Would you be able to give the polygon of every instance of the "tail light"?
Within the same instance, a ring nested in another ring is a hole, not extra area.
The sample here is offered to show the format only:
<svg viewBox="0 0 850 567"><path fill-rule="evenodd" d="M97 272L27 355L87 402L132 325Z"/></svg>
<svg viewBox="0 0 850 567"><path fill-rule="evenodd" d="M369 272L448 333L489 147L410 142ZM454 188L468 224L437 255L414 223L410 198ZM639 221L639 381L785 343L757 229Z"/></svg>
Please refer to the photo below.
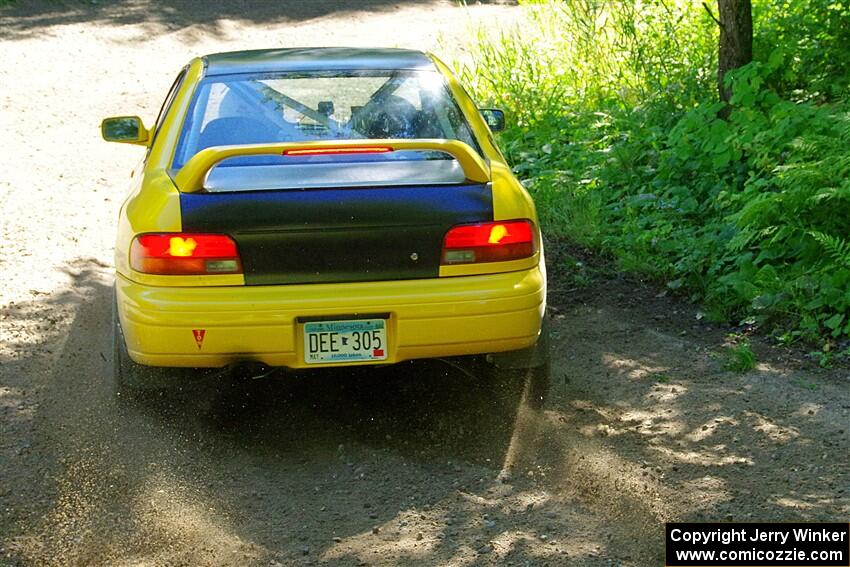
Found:
<svg viewBox="0 0 850 567"><path fill-rule="evenodd" d="M536 251L533 224L526 219L455 226L447 232L444 238L442 257L442 264L446 265L493 262L515 260L533 256Z"/></svg>
<svg viewBox="0 0 850 567"><path fill-rule="evenodd" d="M130 251L130 264L133 270L143 273L167 275L206 275L242 273L242 268L236 244L229 236L216 234L160 233L139 235L133 240Z"/></svg>

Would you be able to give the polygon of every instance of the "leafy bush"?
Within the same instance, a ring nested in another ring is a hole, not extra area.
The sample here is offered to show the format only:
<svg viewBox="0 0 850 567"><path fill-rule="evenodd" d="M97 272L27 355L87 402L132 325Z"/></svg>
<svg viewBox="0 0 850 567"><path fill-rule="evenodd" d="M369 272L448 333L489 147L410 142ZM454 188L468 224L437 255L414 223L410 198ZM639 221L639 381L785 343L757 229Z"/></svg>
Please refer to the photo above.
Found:
<svg viewBox="0 0 850 567"><path fill-rule="evenodd" d="M500 137L508 158L535 197L547 232L608 253L624 269L642 272L666 281L668 286L706 304L714 319L747 320L776 330L783 338L827 341L850 335L850 105L848 101L850 10L848 1L803 0L786 10L777 10L783 0L756 1L756 61L726 77L733 93L728 121L718 118L715 82L716 24L698 4L660 0L608 2L594 0L525 2L526 19L519 28L490 35L480 31L466 59L455 65L480 102L504 107L515 121Z"/></svg>
<svg viewBox="0 0 850 567"><path fill-rule="evenodd" d="M816 99L837 99L847 96L850 75L850 3L846 0L756 0L754 4L754 19L758 27L754 42L755 58L765 61L778 48L787 55L785 63L772 79L775 87L797 100Z"/></svg>

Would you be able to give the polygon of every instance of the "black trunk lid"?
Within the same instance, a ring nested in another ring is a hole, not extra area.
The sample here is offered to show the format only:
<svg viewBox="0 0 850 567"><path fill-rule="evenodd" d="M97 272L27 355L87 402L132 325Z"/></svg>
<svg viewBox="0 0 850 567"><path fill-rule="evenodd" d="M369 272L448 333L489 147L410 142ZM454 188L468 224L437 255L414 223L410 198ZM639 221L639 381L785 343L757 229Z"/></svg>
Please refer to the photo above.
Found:
<svg viewBox="0 0 850 567"><path fill-rule="evenodd" d="M184 232L226 233L236 240L248 285L374 281L438 277L443 236L453 225L494 220L490 184L454 185L329 188L205 193L182 193L180 199Z"/></svg>

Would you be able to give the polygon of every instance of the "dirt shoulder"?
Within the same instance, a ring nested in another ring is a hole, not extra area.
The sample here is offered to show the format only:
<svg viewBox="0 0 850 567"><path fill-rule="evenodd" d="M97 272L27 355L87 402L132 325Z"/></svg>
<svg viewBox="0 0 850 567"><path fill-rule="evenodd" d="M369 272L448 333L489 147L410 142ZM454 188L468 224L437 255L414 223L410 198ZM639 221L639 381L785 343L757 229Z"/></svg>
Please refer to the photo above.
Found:
<svg viewBox="0 0 850 567"><path fill-rule="evenodd" d="M0 126L8 142L0 156L0 336L0 565L531 565L646 566L660 563L664 520L846 520L850 514L850 384L846 370L826 370L754 339L758 367L742 374L725 370L722 356L727 330L697 318L697 308L670 298L652 286L612 274L582 273L556 245L549 248L556 359L548 396L541 409L528 398L537 385L525 380L492 382L440 362L401 365L379 370L313 373L255 381L228 380L198 386L179 395L118 403L111 386L111 252L115 215L138 150L100 142L97 127L103 115L138 112L150 121L180 65L197 53L273 45L377 44L439 49L438 36L461 38L468 18L486 21L509 16L510 7L492 5L460 9L448 2L383 3L358 10L343 2L315 2L329 11L300 18L270 19L259 12L189 17L188 2L161 2L158 17L116 20L111 6L73 4L83 15L63 19L46 9L27 16L0 9Z"/></svg>

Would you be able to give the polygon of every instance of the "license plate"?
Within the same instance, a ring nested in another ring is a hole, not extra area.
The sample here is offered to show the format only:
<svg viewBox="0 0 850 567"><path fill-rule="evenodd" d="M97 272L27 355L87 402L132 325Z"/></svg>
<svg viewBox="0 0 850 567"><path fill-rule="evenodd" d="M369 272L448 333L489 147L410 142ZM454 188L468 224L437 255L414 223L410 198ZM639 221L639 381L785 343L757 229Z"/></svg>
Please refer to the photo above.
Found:
<svg viewBox="0 0 850 567"><path fill-rule="evenodd" d="M376 361L387 359L386 321L382 319L308 322L303 326L305 364L345 362Z"/></svg>

